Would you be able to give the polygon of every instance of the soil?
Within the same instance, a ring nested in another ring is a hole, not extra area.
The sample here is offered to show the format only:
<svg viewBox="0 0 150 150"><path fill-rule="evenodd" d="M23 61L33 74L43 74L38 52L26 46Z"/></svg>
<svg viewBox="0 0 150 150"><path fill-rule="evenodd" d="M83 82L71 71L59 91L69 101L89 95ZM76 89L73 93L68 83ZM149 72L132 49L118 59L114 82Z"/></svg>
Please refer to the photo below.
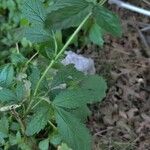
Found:
<svg viewBox="0 0 150 150"><path fill-rule="evenodd" d="M150 30L142 31L144 29L150 24L150 20L148 17L141 15L122 9L117 8L113 5L112 10L119 14L122 22L123 30L123 34L122 38L116 38L109 36L105 36L105 46L99 50L96 46L92 46L82 52L87 56L91 57L94 59L97 71L98 74L103 75L106 79L108 83L109 88L108 89L106 98L102 102L90 107L92 108L93 114L89 119L88 126L93 134L94 143L93 146L93 150L150 150ZM150 5L143 1L136 3L135 4L150 10Z"/></svg>

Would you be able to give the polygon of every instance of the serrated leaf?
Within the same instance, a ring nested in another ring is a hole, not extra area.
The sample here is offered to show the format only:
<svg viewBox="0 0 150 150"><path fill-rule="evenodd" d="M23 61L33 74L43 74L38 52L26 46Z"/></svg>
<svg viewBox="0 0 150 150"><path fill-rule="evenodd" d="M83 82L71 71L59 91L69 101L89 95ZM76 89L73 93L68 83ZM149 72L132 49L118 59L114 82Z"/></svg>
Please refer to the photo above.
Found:
<svg viewBox="0 0 150 150"><path fill-rule="evenodd" d="M86 118L91 115L91 111L89 109L86 105L82 105L84 106L80 106L80 107L76 109L71 111L75 116L83 122L84 122L88 119Z"/></svg>
<svg viewBox="0 0 150 150"><path fill-rule="evenodd" d="M76 109L81 106L83 105L90 104L94 102L97 102L101 100L105 97L106 93L105 93L107 88L105 80L101 77L94 75L90 76L86 76L82 82L81 80L80 86L79 88L73 89L68 89L59 93L55 98L53 102L53 105L57 107L59 107L71 109Z"/></svg>
<svg viewBox="0 0 150 150"><path fill-rule="evenodd" d="M39 145L39 149L42 150L48 150L49 148L49 139L45 139L42 141L40 141Z"/></svg>
<svg viewBox="0 0 150 150"><path fill-rule="evenodd" d="M50 136L50 142L52 145L57 146L61 144L62 140L60 134L59 135L58 131L54 131Z"/></svg>
<svg viewBox="0 0 150 150"><path fill-rule="evenodd" d="M5 87L7 87L11 85L14 77L14 70L13 66L8 64L8 65L5 66L0 72L0 86Z"/></svg>
<svg viewBox="0 0 150 150"><path fill-rule="evenodd" d="M15 53L11 54L11 61L15 66L16 64L16 66L20 64L24 64L27 60L21 53Z"/></svg>
<svg viewBox="0 0 150 150"><path fill-rule="evenodd" d="M62 143L58 148L58 150L73 150L71 149L66 145L68 144Z"/></svg>
<svg viewBox="0 0 150 150"><path fill-rule="evenodd" d="M45 19L46 15L46 10L43 4L40 0L25 0L22 8L23 16L25 16L31 23L38 24L42 25Z"/></svg>
<svg viewBox="0 0 150 150"><path fill-rule="evenodd" d="M30 78L31 86L32 91L34 91L37 84L40 78L40 73L41 75L39 68L35 67L32 67Z"/></svg>
<svg viewBox="0 0 150 150"><path fill-rule="evenodd" d="M82 79L83 77L84 79L84 74L81 72L75 69L76 68L72 65L68 65L63 67L57 72L57 73L54 77L52 81L51 87L55 87L60 85L61 84L65 84L63 83L69 84L70 81L75 82L81 81Z"/></svg>
<svg viewBox="0 0 150 150"><path fill-rule="evenodd" d="M23 101L24 98L26 94L26 92L25 94L26 90L23 82L19 82L16 87L16 92L17 100L19 101Z"/></svg>
<svg viewBox="0 0 150 150"><path fill-rule="evenodd" d="M91 137L90 137L88 129L86 128L84 124L80 123L80 120L79 120L72 115L68 112L62 109L57 109L56 116L56 120L58 127L59 132L61 135L64 142L70 147L74 150L91 150Z"/></svg>
<svg viewBox="0 0 150 150"><path fill-rule="evenodd" d="M0 137L1 139L6 138L8 137L8 133L9 123L7 118L6 117L2 117L0 120Z"/></svg>
<svg viewBox="0 0 150 150"><path fill-rule="evenodd" d="M39 43L44 42L50 40L51 36L50 32L46 31L43 27L42 29L42 26L36 25L37 26L28 27L24 28L23 32L24 36L25 37L30 41L33 43Z"/></svg>
<svg viewBox="0 0 150 150"><path fill-rule="evenodd" d="M0 102L6 102L15 101L17 99L15 93L11 90L5 88L1 88L3 89L0 89Z"/></svg>
<svg viewBox="0 0 150 150"><path fill-rule="evenodd" d="M117 16L113 13L107 9L101 6L98 6L98 5L94 7L93 12L93 16L95 19L97 24L104 30L109 33L110 33L115 36L121 36L122 32L120 21L118 17L119 16Z"/></svg>
<svg viewBox="0 0 150 150"><path fill-rule="evenodd" d="M50 104L49 106L46 102L39 106L37 111L36 109L36 111L32 117L31 117L30 121L27 125L27 127L26 132L27 136L31 136L35 134L40 132L47 124L47 123L49 120L51 116L52 110L50 106Z"/></svg>
<svg viewBox="0 0 150 150"><path fill-rule="evenodd" d="M45 23L46 27L49 28L57 30L58 29L65 29L70 27L74 27L79 25L88 13L92 11L93 3L90 3L85 0L71 0L73 1L67 0L57 0L51 7L50 13L48 13Z"/></svg>
<svg viewBox="0 0 150 150"><path fill-rule="evenodd" d="M92 43L93 42L95 44L100 45L98 46L103 46L104 41L103 38L103 32L99 25L98 26L95 22L95 24L93 24L89 32L89 37Z"/></svg>
<svg viewBox="0 0 150 150"><path fill-rule="evenodd" d="M106 96L107 84L105 80L101 76L95 75L88 75L90 76L85 76L84 81L83 79L80 85L81 88L85 90L91 91L91 94L93 94L93 101L97 102L95 101L98 101L95 99L99 99L97 100L100 101Z"/></svg>

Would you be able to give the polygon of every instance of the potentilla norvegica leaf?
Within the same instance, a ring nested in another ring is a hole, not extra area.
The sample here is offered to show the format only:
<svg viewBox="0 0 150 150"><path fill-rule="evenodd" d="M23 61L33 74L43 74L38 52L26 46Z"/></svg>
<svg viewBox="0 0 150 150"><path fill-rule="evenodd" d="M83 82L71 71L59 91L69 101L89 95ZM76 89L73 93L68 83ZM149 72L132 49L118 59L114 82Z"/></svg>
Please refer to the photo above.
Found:
<svg viewBox="0 0 150 150"><path fill-rule="evenodd" d="M74 150L91 150L91 138L88 130L85 126L85 125L81 123L79 119L78 119L70 113L60 108L59 107L56 111L56 120L58 127L59 132L61 135L61 136L65 143L67 143L69 147L70 147Z"/></svg>
<svg viewBox="0 0 150 150"><path fill-rule="evenodd" d="M103 32L101 28L98 24L94 23L91 27L91 28L89 32L89 37L91 41L92 42L97 45L102 46L103 46L104 41L103 38Z"/></svg>
<svg viewBox="0 0 150 150"><path fill-rule="evenodd" d="M23 82L18 82L16 88L15 92L16 90L16 96L18 101L23 101L26 95L26 92L25 87Z"/></svg>
<svg viewBox="0 0 150 150"><path fill-rule="evenodd" d="M117 15L116 15L107 9L101 6L96 5L93 9L93 18L95 18L96 23L104 30L109 33L110 33L115 36L121 36L122 32L120 21Z"/></svg>
<svg viewBox="0 0 150 150"><path fill-rule="evenodd" d="M14 78L14 69L12 65L9 64L7 65L0 70L0 86L5 87L7 87L11 85Z"/></svg>
<svg viewBox="0 0 150 150"><path fill-rule="evenodd" d="M15 93L11 90L4 88L0 88L0 102L4 103L2 102L8 102L15 101L17 99Z"/></svg>
<svg viewBox="0 0 150 150"><path fill-rule="evenodd" d="M66 65L68 66L64 66L61 68L60 69L56 74L53 79L51 85L52 88L56 88L54 87L61 85L59 84L63 84L66 83L67 85L71 82L77 82L77 83L83 79L84 78L84 74L81 72L75 69L74 65Z"/></svg>
<svg viewBox="0 0 150 150"><path fill-rule="evenodd" d="M15 65L17 65L15 66L23 64L28 60L20 53L12 53L10 57L11 58L11 62Z"/></svg>
<svg viewBox="0 0 150 150"><path fill-rule="evenodd" d="M24 37L25 37L29 40L34 43L39 43L47 41L51 38L51 36L50 27L48 30L50 31L45 30L44 27L44 23L46 16L47 13L46 8L45 8L43 3L39 0L25 0L24 3L22 10L24 18L25 17L33 24L29 27L24 27L23 31L22 32Z"/></svg>
<svg viewBox="0 0 150 150"><path fill-rule="evenodd" d="M59 93L55 98L53 102L53 105L57 107L60 107L74 109L79 107L83 105L89 104L100 101L101 100L105 97L106 93L105 94L107 87L105 80L103 78L96 75L91 75L93 76L85 76L85 77L80 83L78 88L72 89L68 89Z"/></svg>
<svg viewBox="0 0 150 150"><path fill-rule="evenodd" d="M92 11L92 8L94 4L86 1L87 0L71 0L73 1L67 0L58 0L52 5L50 11L47 16L45 23L45 25L47 28L58 29L65 29L70 27L74 27L77 26L82 22L86 15Z"/></svg>
<svg viewBox="0 0 150 150"><path fill-rule="evenodd" d="M38 43L45 42L51 39L52 39L51 34L51 33L47 31L42 27L38 25L33 25L32 27L28 27L24 28L24 31L23 32L25 37L33 43Z"/></svg>
<svg viewBox="0 0 150 150"><path fill-rule="evenodd" d="M76 116L76 118L80 119L82 122L86 122L87 118L87 117L91 115L91 111L89 109L86 105L82 105L84 106L81 106L76 109L69 111Z"/></svg>
<svg viewBox="0 0 150 150"><path fill-rule="evenodd" d="M2 118L1 116L0 123L0 138L7 138L8 137L9 129L9 124L8 120L4 115Z"/></svg>
<svg viewBox="0 0 150 150"><path fill-rule="evenodd" d="M27 136L31 136L35 134L40 132L45 127L52 116L52 109L48 103L47 102L43 102L38 106L38 110L37 108L34 114L30 119L30 123L29 121L27 125L26 132Z"/></svg>
<svg viewBox="0 0 150 150"><path fill-rule="evenodd" d="M39 142L39 149L42 150L49 150L49 139L46 139Z"/></svg>
<svg viewBox="0 0 150 150"><path fill-rule="evenodd" d="M22 10L24 18L25 16L27 20L28 19L31 23L36 24L38 24L43 25L43 24L45 20L46 15L47 13L45 8L43 4L40 0L25 0L23 4Z"/></svg>

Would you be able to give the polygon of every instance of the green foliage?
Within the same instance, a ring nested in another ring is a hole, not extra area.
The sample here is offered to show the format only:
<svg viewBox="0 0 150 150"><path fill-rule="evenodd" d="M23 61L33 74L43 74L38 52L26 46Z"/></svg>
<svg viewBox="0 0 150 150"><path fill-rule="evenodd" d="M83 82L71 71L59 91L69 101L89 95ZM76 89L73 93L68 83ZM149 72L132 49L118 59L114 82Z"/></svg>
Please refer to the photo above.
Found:
<svg viewBox="0 0 150 150"><path fill-rule="evenodd" d="M42 150L48 150L49 148L49 139L44 139L46 140L40 141L39 145L39 149Z"/></svg>
<svg viewBox="0 0 150 150"><path fill-rule="evenodd" d="M3 138L7 138L9 133L9 126L8 119L7 118L3 116L0 120L0 143L5 139Z"/></svg>
<svg viewBox="0 0 150 150"><path fill-rule="evenodd" d="M0 86L2 87L6 87L10 86L13 80L14 74L14 69L12 65L9 64L7 65L3 68L1 69L0 74Z"/></svg>
<svg viewBox="0 0 150 150"><path fill-rule="evenodd" d="M118 17L110 11L105 8L101 6L98 6L98 5L94 7L93 11L93 15L95 20L100 27L107 32L110 33L115 36L121 36L121 29Z"/></svg>
<svg viewBox="0 0 150 150"><path fill-rule="evenodd" d="M74 44L74 38L79 39L81 29L86 39L88 39L93 43L102 46L104 42L103 37L106 32L120 37L121 31L118 17L95 1L89 0L17 0L0 0L0 15L1 19L0 34L0 48L4 51L0 54L0 58L6 58L0 62L1 63L0 72L0 149L13 149L30 150L34 149L47 150L51 148L53 149L68 150L91 150L92 145L91 136L88 130L84 124L91 113L88 107L89 104L102 101L106 94L107 86L105 80L101 77L97 75L86 75L81 72L76 70L73 65L62 66L61 61L65 51L70 44ZM71 27L76 31L69 37L63 34L67 32L67 31L72 32Z"/></svg>
<svg viewBox="0 0 150 150"><path fill-rule="evenodd" d="M101 28L98 24L95 23L95 25L94 23L90 29L89 34L89 38L93 43L98 45L101 46L102 46L104 42L103 39L103 32Z"/></svg>
<svg viewBox="0 0 150 150"><path fill-rule="evenodd" d="M53 102L53 105L57 107L60 107L74 109L80 107L82 105L90 104L94 102L96 102L104 98L106 89L106 85L105 81L102 78L95 76L88 77L90 76L86 77L85 76L85 80L84 78L79 85L79 88L77 88L69 89L59 93L55 98Z"/></svg>
<svg viewBox="0 0 150 150"><path fill-rule="evenodd" d="M16 100L16 96L14 92L11 90L5 88L1 88L3 89L0 89L0 102L8 102L15 101Z"/></svg>
<svg viewBox="0 0 150 150"><path fill-rule="evenodd" d="M89 132L86 128L84 124L81 123L78 119L68 112L60 108L56 110L56 121L58 125L58 129L62 137L62 138L72 149L79 150L83 149L84 150L90 150L91 148L91 138Z"/></svg>
<svg viewBox="0 0 150 150"><path fill-rule="evenodd" d="M71 0L73 1L65 0L57 0L52 6L50 10L49 8L49 12L46 18L46 19L45 23L47 28L50 28L54 30L63 29L71 27L78 26L89 12L92 10L92 4L87 2L86 0Z"/></svg>
<svg viewBox="0 0 150 150"><path fill-rule="evenodd" d="M41 107L37 107L39 108L35 111L34 115L30 118L30 121L27 125L26 134L29 136L36 134L34 133L39 133L43 128L44 130L44 128L48 122L51 116L52 112L52 111L51 107L47 104L46 105L43 101L42 105L39 106Z"/></svg>

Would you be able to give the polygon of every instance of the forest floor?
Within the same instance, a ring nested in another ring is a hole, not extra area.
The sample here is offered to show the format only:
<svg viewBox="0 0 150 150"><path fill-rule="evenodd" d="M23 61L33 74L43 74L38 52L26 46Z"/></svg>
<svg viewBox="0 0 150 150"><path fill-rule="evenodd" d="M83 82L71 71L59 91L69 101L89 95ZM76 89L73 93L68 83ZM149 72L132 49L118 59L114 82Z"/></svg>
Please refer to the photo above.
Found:
<svg viewBox="0 0 150 150"><path fill-rule="evenodd" d="M105 38L105 44L104 48L95 51L96 47L89 47L88 50L81 52L88 56L94 59L96 65L97 73L104 76L107 80L109 86L106 98L102 102L90 107L92 108L93 114L89 119L88 126L93 134L94 143L93 149L96 150L150 150L150 42L150 30L143 31L150 23L149 18L126 10L113 7L112 9L121 17L123 29L123 38L115 38L107 36ZM140 2L140 6L145 8L150 9L150 5L144 2Z"/></svg>

